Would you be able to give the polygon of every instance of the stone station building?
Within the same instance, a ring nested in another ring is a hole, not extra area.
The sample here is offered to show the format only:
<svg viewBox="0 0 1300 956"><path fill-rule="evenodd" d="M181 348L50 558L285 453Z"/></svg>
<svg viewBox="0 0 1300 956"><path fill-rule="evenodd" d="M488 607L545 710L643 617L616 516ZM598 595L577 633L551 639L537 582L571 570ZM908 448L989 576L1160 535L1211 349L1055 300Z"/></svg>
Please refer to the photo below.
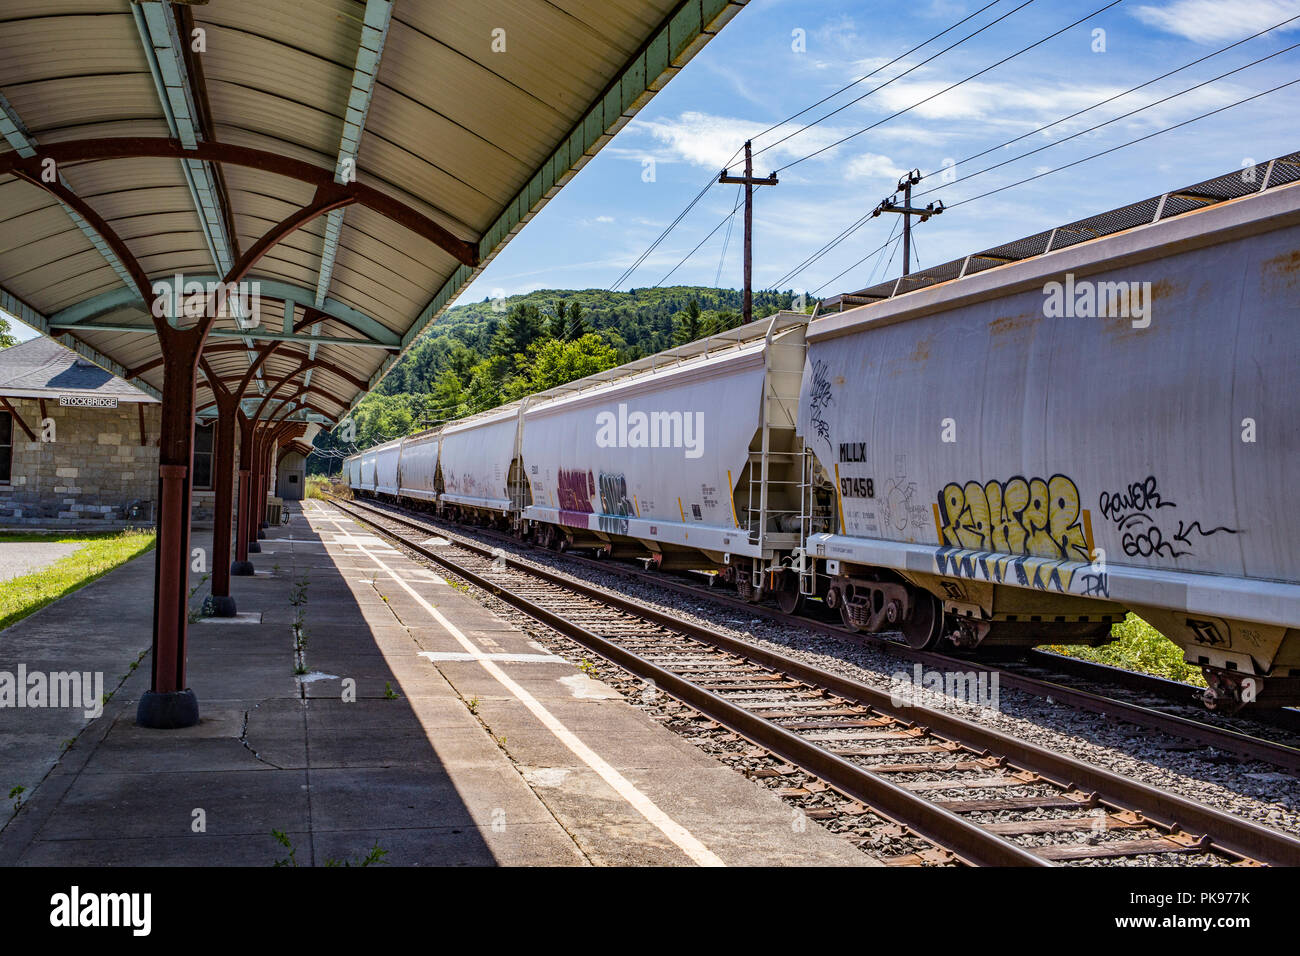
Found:
<svg viewBox="0 0 1300 956"><path fill-rule="evenodd" d="M50 339L40 336L0 352L0 526L105 527L152 524L155 518L160 412L157 400Z"/></svg>

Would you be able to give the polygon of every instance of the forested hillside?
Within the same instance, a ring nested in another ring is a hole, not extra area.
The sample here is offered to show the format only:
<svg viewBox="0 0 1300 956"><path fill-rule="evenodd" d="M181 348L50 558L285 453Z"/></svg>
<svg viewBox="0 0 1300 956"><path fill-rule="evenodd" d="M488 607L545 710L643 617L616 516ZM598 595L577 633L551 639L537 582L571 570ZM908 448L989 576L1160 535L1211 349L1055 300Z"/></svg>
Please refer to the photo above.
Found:
<svg viewBox="0 0 1300 956"><path fill-rule="evenodd" d="M337 471L341 454L471 414L740 324L741 291L681 286L616 292L601 290L542 290L524 295L457 306L449 310L397 364L375 390L361 401L354 413L355 441L345 442L335 435L322 433L315 442L321 453L311 458L310 472ZM755 291L754 314L757 319L791 307L793 292Z"/></svg>

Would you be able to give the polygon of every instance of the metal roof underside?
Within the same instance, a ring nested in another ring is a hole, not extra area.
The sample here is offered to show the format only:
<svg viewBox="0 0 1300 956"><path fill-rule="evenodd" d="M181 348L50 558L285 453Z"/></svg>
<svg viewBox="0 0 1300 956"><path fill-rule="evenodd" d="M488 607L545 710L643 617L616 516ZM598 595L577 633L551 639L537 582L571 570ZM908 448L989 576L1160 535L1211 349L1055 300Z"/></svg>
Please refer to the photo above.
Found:
<svg viewBox="0 0 1300 956"><path fill-rule="evenodd" d="M248 371L259 349L275 343L244 395L259 400L284 379L276 399L303 388L289 409L338 421L532 216L744 5L745 0L230 0L182 5L155 0L8 0L0 11L0 260L0 307L156 397L162 384L161 347L128 261L133 259L150 282L173 277L214 281L266 234L331 189L369 197L317 214L269 249L246 276L261 286L261 326L242 329L233 316L218 319L204 347L209 367L230 386ZM198 407L210 405L213 394L200 374ZM58 181L47 188L31 180L49 167Z"/></svg>

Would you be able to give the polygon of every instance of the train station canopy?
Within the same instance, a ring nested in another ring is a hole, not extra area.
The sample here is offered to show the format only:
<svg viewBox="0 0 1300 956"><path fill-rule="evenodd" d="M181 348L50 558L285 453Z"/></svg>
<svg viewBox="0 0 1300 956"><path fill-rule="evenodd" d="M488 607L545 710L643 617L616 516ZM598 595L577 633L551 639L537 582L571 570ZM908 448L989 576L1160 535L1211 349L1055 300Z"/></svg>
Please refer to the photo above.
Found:
<svg viewBox="0 0 1300 956"><path fill-rule="evenodd" d="M256 364L248 392L255 400L286 380L296 414L337 422L527 221L744 5L743 0L201 0L6 0L0 11L0 280L0 307L154 396L162 386L162 346L151 316L164 281L188 291L239 273L260 304L258 316L233 299L206 339L207 372L233 387ZM205 376L199 378L197 408L209 407L214 397Z"/></svg>

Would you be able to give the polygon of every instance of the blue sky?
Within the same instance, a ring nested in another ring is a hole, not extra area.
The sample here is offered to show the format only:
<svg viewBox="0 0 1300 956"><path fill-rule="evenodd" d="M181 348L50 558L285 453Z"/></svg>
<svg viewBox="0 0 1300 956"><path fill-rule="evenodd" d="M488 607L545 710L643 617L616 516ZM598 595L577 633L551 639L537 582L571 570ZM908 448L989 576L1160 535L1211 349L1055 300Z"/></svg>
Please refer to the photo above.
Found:
<svg viewBox="0 0 1300 956"><path fill-rule="evenodd" d="M909 4L839 0L754 0L521 232L461 297L461 302L543 288L604 288L615 281L745 140L869 72L985 5L989 0L922 0ZM915 167L926 173L1019 136L1299 14L1300 0L1125 0L1120 4L978 78L779 175L781 185L755 194L755 286L766 287L892 192L902 171ZM1300 148L1300 84L1167 134L956 209L915 228L920 266L924 267L1114 207ZM756 174L763 175L935 93L1103 6L1106 0L1038 0L922 67L756 158ZM1300 48L1131 117L926 197L954 202L1060 165L1300 77ZM1300 19L1292 24L954 171L961 176L1094 125L1300 42ZM734 207L737 186L716 186L621 288L655 285ZM1024 2L1002 0L968 23L772 134L755 140L755 150L871 89ZM814 290L887 240L897 217L880 216L784 287ZM739 287L741 280L739 216L723 261L724 226L666 284L714 285L722 261L721 286ZM821 289L822 295L864 287L876 263L871 260ZM645 160L654 159L655 181L642 181ZM1094 29L1104 29L1104 52L1094 52ZM803 31L804 51L795 50L795 30ZM888 274L900 271L899 252ZM875 281L887 277L881 261Z"/></svg>
<svg viewBox="0 0 1300 956"><path fill-rule="evenodd" d="M962 26L889 67L886 62L986 5L990 0L917 0L909 5L864 0L754 0L514 239L460 298L461 302L546 288L604 288L613 284L745 140L877 68L881 72L754 143L760 148L881 84L1026 1L1000 0ZM891 192L903 170L916 167L924 173L1006 142L1299 14L1300 0L1124 0L1060 36L831 150L780 172L781 185L758 191L755 201L755 286L768 286ZM916 256L922 268L1300 148L1300 83L1177 130L947 212L916 228ZM1292 50L1212 84L965 182L959 178L1300 43L1299 20L953 171L958 179L922 201L942 198L947 205L1084 157L1300 77L1300 49ZM1026 6L950 51L756 157L760 176L920 101L1103 6L1106 0L1031 0ZM887 239L898 217L873 219L833 251L784 286L834 295L898 274L902 262L876 259L848 268ZM619 288L656 285L734 207L737 186L714 186L670 236ZM740 216L722 258L727 229L721 227L667 283L740 286ZM917 192L943 182L937 172ZM654 179L643 176L652 159Z"/></svg>

